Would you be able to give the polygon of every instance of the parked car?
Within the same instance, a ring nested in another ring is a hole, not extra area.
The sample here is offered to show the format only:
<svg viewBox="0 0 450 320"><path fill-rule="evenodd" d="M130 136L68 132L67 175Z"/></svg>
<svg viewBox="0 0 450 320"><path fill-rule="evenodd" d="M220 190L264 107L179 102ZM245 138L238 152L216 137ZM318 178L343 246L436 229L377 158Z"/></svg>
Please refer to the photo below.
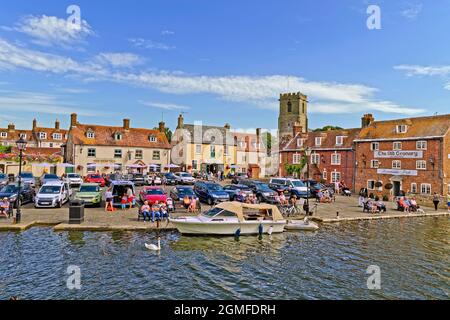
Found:
<svg viewBox="0 0 450 320"><path fill-rule="evenodd" d="M100 187L97 183L85 183L81 184L78 190L75 194L73 198L75 200L81 200L87 205L93 205L100 206L102 201L102 191Z"/></svg>
<svg viewBox="0 0 450 320"><path fill-rule="evenodd" d="M77 188L80 187L83 182L82 176L76 173L68 173L64 181L69 184L69 187Z"/></svg>
<svg viewBox="0 0 450 320"><path fill-rule="evenodd" d="M311 195L312 197L316 197L318 192L322 190L328 190L329 193L331 197L334 195L334 189L323 184L313 180L309 180L308 183L309 183ZM307 182L305 181L304 181L305 185Z"/></svg>
<svg viewBox="0 0 450 320"><path fill-rule="evenodd" d="M209 205L213 205L219 202L229 201L230 197L228 193L218 184L211 182L207 182L199 181L194 184L194 191L201 201L208 203Z"/></svg>
<svg viewBox="0 0 450 320"><path fill-rule="evenodd" d="M170 173L165 173L164 175L165 183L168 185L176 185L177 181L177 177L172 173L168 172Z"/></svg>
<svg viewBox="0 0 450 320"><path fill-rule="evenodd" d="M136 174L132 174L130 178L132 179L130 179L135 185L136 186L143 186L145 183L144 175L143 174L135 173Z"/></svg>
<svg viewBox="0 0 450 320"><path fill-rule="evenodd" d="M17 199L19 189L18 184L14 183L13 184L9 184L0 189L0 199L8 198L10 203L13 203L13 207L16 208L17 206ZM35 193L34 189L32 188L30 184L21 185L20 192L19 203L22 204L34 201Z"/></svg>
<svg viewBox="0 0 450 320"><path fill-rule="evenodd" d="M271 178L269 182L269 187L274 190L278 192L282 192L286 193L290 195L295 195L299 198L301 197L305 198L307 197L311 197L311 193L306 185L303 181L299 179L287 178Z"/></svg>
<svg viewBox="0 0 450 320"><path fill-rule="evenodd" d="M61 182L61 179L55 174L45 174L41 176L40 181L40 185L42 186L47 183L52 182Z"/></svg>
<svg viewBox="0 0 450 320"><path fill-rule="evenodd" d="M0 187L2 187L8 184L9 180L8 176L6 174L2 173L0 173Z"/></svg>
<svg viewBox="0 0 450 320"><path fill-rule="evenodd" d="M103 187L106 185L106 182L104 178L99 174L89 174L85 177L84 181L87 183L96 183Z"/></svg>
<svg viewBox="0 0 450 320"><path fill-rule="evenodd" d="M244 202L248 196L253 195L252 191L248 186L240 184L237 184L233 185L228 185L223 187L224 190L229 194L230 198L231 201L235 201Z"/></svg>
<svg viewBox="0 0 450 320"><path fill-rule="evenodd" d="M35 201L34 203L36 208L47 207L62 207L65 203L69 201L70 197L70 189L68 186L68 184L61 181L51 181L44 184L39 190L35 197Z"/></svg>
<svg viewBox="0 0 450 320"><path fill-rule="evenodd" d="M266 184L259 181L247 180L243 180L242 179L241 184L248 186L253 192L256 196L259 202L271 203L272 204L276 203L276 200L277 192L273 190Z"/></svg>
<svg viewBox="0 0 450 320"><path fill-rule="evenodd" d="M23 184L29 184L33 189L35 186L36 180L32 173L30 172L22 172L20 175L22 185ZM16 182L18 182L19 176L16 178Z"/></svg>
<svg viewBox="0 0 450 320"><path fill-rule="evenodd" d="M121 204L121 200L127 189L131 188L135 197L133 202L133 206L135 206L137 202L136 201L136 191L134 183L132 181L124 180L118 180L116 181L111 181L109 187L112 188L113 200L113 206L120 206Z"/></svg>
<svg viewBox="0 0 450 320"><path fill-rule="evenodd" d="M178 172L174 174L176 177L177 184L189 184L193 185L195 182L195 180L191 174L186 172Z"/></svg>
<svg viewBox="0 0 450 320"><path fill-rule="evenodd" d="M162 179L160 175L158 174L151 173L144 176L144 181L145 185L162 185Z"/></svg>
<svg viewBox="0 0 450 320"><path fill-rule="evenodd" d="M175 186L170 192L170 197L175 201L181 201L183 200L185 196L187 196L191 198L194 198L198 200L198 198L193 189L193 187L189 186Z"/></svg>
<svg viewBox="0 0 450 320"><path fill-rule="evenodd" d="M141 202L147 201L150 205L155 203L157 201L160 203L166 203L167 201L167 196L162 187L150 186L148 186L143 188L143 189L140 193L140 198Z"/></svg>
<svg viewBox="0 0 450 320"><path fill-rule="evenodd" d="M232 184L240 184L240 181L246 179L248 179L248 175L245 173L236 173L232 178Z"/></svg>

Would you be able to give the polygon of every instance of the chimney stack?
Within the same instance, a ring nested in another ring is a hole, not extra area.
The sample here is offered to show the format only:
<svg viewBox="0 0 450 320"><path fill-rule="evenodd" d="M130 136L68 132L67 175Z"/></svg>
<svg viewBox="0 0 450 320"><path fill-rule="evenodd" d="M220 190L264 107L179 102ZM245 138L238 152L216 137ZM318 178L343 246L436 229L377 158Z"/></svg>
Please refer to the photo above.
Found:
<svg viewBox="0 0 450 320"><path fill-rule="evenodd" d="M182 114L180 114L178 118L178 122L177 129L179 129L183 128L184 124L184 118Z"/></svg>
<svg viewBox="0 0 450 320"><path fill-rule="evenodd" d="M13 123L9 123L11 124L8 124L8 131L11 132L15 131L15 125Z"/></svg>
<svg viewBox="0 0 450 320"><path fill-rule="evenodd" d="M76 127L78 122L77 119L77 115L76 113L72 113L71 116L71 127Z"/></svg>
<svg viewBox="0 0 450 320"><path fill-rule="evenodd" d="M32 128L34 131L37 127L37 120L35 119L34 118L32 124Z"/></svg>
<svg viewBox="0 0 450 320"><path fill-rule="evenodd" d="M161 121L160 123L159 121L159 130L160 132L165 133L165 122Z"/></svg>
<svg viewBox="0 0 450 320"><path fill-rule="evenodd" d="M362 128L366 128L366 127L370 126L370 125L374 120L374 118L372 114L365 114L362 118Z"/></svg>
<svg viewBox="0 0 450 320"><path fill-rule="evenodd" d="M125 130L129 130L130 128L130 119L123 119L123 127Z"/></svg>
<svg viewBox="0 0 450 320"><path fill-rule="evenodd" d="M60 123L58 119L56 119L55 124L55 129L59 130L60 128Z"/></svg>

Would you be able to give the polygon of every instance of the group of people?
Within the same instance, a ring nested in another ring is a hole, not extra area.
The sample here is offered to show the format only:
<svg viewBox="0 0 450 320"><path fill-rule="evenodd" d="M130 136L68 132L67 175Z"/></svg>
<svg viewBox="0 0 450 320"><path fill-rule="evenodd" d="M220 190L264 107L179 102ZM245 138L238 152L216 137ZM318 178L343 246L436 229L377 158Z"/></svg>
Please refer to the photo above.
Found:
<svg viewBox="0 0 450 320"><path fill-rule="evenodd" d="M3 217L8 218L11 209L10 207L11 205L8 198L7 199L6 197L1 200L0 201L0 216L5 216Z"/></svg>
<svg viewBox="0 0 450 320"><path fill-rule="evenodd" d="M128 207L130 209L132 208L135 202L135 196L133 191L132 188L126 188L123 194L120 198L121 209L124 210ZM105 200L105 211L114 211L114 203L113 205L114 197L112 191L112 187L109 187L105 192L104 196Z"/></svg>
<svg viewBox="0 0 450 320"><path fill-rule="evenodd" d="M198 208L197 207L197 201L198 201L195 197L191 197L187 195L183 198L183 204L184 208L188 210L188 212L192 212L193 213L197 212Z"/></svg>
<svg viewBox="0 0 450 320"><path fill-rule="evenodd" d="M322 203L331 203L333 199L331 195L330 196L330 191L327 189L321 189L323 190L319 190L316 195L316 201Z"/></svg>
<svg viewBox="0 0 450 320"><path fill-rule="evenodd" d="M369 198L365 199L365 207L368 209L369 213L373 213L386 212L387 210L385 203L377 196L376 195L375 199Z"/></svg>
<svg viewBox="0 0 450 320"><path fill-rule="evenodd" d="M148 201L145 201L143 205L141 206L140 211L143 217L144 222L148 221L155 222L155 221L160 220L168 219L169 217L167 205L164 202L160 203L157 201L155 202L150 206Z"/></svg>
<svg viewBox="0 0 450 320"><path fill-rule="evenodd" d="M420 206L418 205L416 200L415 197L408 198L407 196L403 196L399 198L398 202L399 206L399 209L401 209L405 212L416 212L420 210Z"/></svg>

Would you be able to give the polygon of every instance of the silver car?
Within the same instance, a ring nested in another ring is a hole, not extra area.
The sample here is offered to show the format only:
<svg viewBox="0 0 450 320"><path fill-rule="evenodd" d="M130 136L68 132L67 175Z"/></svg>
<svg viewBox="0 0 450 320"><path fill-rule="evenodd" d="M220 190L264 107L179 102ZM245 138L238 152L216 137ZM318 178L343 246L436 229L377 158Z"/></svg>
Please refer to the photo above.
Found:
<svg viewBox="0 0 450 320"><path fill-rule="evenodd" d="M31 172L23 172L16 178L16 182L18 182L20 176L21 183L25 185L25 184L29 184L33 189L35 185L35 178Z"/></svg>
<svg viewBox="0 0 450 320"><path fill-rule="evenodd" d="M41 176L40 181L41 186L49 182L61 181L59 177L55 174L45 174Z"/></svg>

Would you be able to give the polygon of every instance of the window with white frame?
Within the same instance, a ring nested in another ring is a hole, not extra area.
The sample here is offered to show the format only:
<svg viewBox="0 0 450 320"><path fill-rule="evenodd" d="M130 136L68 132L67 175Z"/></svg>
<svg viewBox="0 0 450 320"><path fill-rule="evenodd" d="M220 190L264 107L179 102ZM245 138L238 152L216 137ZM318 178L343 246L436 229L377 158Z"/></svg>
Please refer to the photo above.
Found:
<svg viewBox="0 0 450 320"><path fill-rule="evenodd" d="M135 150L135 159L143 159L143 150L139 149Z"/></svg>
<svg viewBox="0 0 450 320"><path fill-rule="evenodd" d="M7 138L8 134L7 132L0 132L0 137L3 138Z"/></svg>
<svg viewBox="0 0 450 320"><path fill-rule="evenodd" d="M298 138L297 141L297 147L302 147L304 142L305 141L301 138Z"/></svg>
<svg viewBox="0 0 450 320"><path fill-rule="evenodd" d="M95 138L95 133L92 131L88 131L86 135L88 139L89 138L90 139Z"/></svg>
<svg viewBox="0 0 450 320"><path fill-rule="evenodd" d="M401 161L399 160L393 160L392 163L392 169L401 169Z"/></svg>
<svg viewBox="0 0 450 320"><path fill-rule="evenodd" d="M196 145L196 154L201 154L202 152L202 146L200 145Z"/></svg>
<svg viewBox="0 0 450 320"><path fill-rule="evenodd" d="M427 148L427 141L417 141L416 144L416 149L421 150L426 150Z"/></svg>
<svg viewBox="0 0 450 320"><path fill-rule="evenodd" d="M393 145L393 150L402 150L402 143L400 142L394 142Z"/></svg>
<svg viewBox="0 0 450 320"><path fill-rule="evenodd" d="M331 182L333 183L337 182L340 182L341 178L341 176L340 172L339 172L333 171L335 172L331 172Z"/></svg>
<svg viewBox="0 0 450 320"><path fill-rule="evenodd" d="M379 149L379 142L372 142L371 145L371 150L374 151L378 151Z"/></svg>
<svg viewBox="0 0 450 320"><path fill-rule="evenodd" d="M342 146L343 144L344 137L342 136L336 136L336 146Z"/></svg>
<svg viewBox="0 0 450 320"><path fill-rule="evenodd" d="M316 153L312 153L314 154L311 154L311 164L318 164L320 160L320 155Z"/></svg>
<svg viewBox="0 0 450 320"><path fill-rule="evenodd" d="M115 139L118 140L122 140L122 136L123 137L121 133L116 133L115 135Z"/></svg>
<svg viewBox="0 0 450 320"><path fill-rule="evenodd" d="M293 164L300 164L302 160L302 155L300 154L294 154L293 157Z"/></svg>
<svg viewBox="0 0 450 320"><path fill-rule="evenodd" d="M367 183L367 189L372 190L376 189L375 188L375 185L376 181L374 180L368 180Z"/></svg>
<svg viewBox="0 0 450 320"><path fill-rule="evenodd" d="M47 137L47 133L43 132L39 132L38 137L39 135L39 139L46 139Z"/></svg>
<svg viewBox="0 0 450 320"><path fill-rule="evenodd" d="M371 160L371 165L370 163L371 168L379 168L379 160Z"/></svg>
<svg viewBox="0 0 450 320"><path fill-rule="evenodd" d="M331 164L334 165L340 165L341 163L341 155L339 153L335 153L331 155Z"/></svg>
<svg viewBox="0 0 450 320"><path fill-rule="evenodd" d="M154 150L156 151L153 151L152 155L152 159L155 160L160 160L160 151L158 150Z"/></svg>
<svg viewBox="0 0 450 320"><path fill-rule="evenodd" d="M326 182L327 178L327 172L325 168L322 175L322 177Z"/></svg>
<svg viewBox="0 0 450 320"><path fill-rule="evenodd" d="M58 140L62 140L62 134L60 133L53 133L53 139Z"/></svg>
<svg viewBox="0 0 450 320"><path fill-rule="evenodd" d="M96 157L96 149L94 148L89 148L87 154L88 157Z"/></svg>
<svg viewBox="0 0 450 320"><path fill-rule="evenodd" d="M120 149L115 149L114 152L114 158L122 158L122 150Z"/></svg>
<svg viewBox="0 0 450 320"><path fill-rule="evenodd" d="M417 160L416 163L416 169L419 170L426 170L426 161L424 160Z"/></svg>
<svg viewBox="0 0 450 320"><path fill-rule="evenodd" d="M406 133L407 131L407 125L397 125L396 130L397 133Z"/></svg>
<svg viewBox="0 0 450 320"><path fill-rule="evenodd" d="M316 137L315 140L315 145L317 146L321 146L322 142L322 137Z"/></svg>
<svg viewBox="0 0 450 320"><path fill-rule="evenodd" d="M426 183L422 183L421 186L421 194L431 194L431 184Z"/></svg>
<svg viewBox="0 0 450 320"><path fill-rule="evenodd" d="M411 183L411 193L416 194L417 192L417 183Z"/></svg>
<svg viewBox="0 0 450 320"><path fill-rule="evenodd" d="M152 142L156 142L157 140L156 136L152 135L149 136L149 141Z"/></svg>

